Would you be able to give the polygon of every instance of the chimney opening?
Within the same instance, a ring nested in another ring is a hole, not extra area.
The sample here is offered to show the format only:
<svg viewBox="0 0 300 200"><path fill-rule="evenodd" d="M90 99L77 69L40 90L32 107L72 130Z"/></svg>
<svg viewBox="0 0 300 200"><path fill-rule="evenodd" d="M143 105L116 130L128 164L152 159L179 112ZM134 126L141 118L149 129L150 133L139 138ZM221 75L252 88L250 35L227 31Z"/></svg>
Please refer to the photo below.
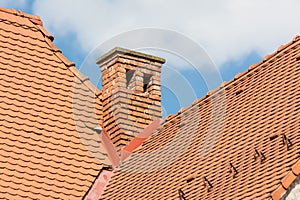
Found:
<svg viewBox="0 0 300 200"><path fill-rule="evenodd" d="M126 87L128 88L130 84L134 74L135 70L126 69Z"/></svg>
<svg viewBox="0 0 300 200"><path fill-rule="evenodd" d="M144 93L149 92L149 88L151 80L151 75L149 74L144 74L143 81L143 91Z"/></svg>

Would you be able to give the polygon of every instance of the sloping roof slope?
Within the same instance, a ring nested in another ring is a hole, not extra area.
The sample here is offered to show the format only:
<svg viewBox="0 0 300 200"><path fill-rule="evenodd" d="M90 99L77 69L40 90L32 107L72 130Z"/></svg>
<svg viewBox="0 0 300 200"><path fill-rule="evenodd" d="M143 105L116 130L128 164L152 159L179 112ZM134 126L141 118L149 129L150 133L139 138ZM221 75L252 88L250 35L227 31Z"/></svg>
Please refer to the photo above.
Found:
<svg viewBox="0 0 300 200"><path fill-rule="evenodd" d="M0 199L19 199L23 198L34 199L58 198L65 199L81 199L87 191L104 164L109 164L105 152L101 146L97 137L92 129L98 125L97 118L101 119L101 102L99 98L100 92L90 83L88 79L82 76L71 62L66 59L52 43L53 37L43 27L39 17L25 14L19 11L4 9L0 9Z"/></svg>
<svg viewBox="0 0 300 200"><path fill-rule="evenodd" d="M115 172L102 198L107 199L273 199L279 199L291 183L299 173L300 125L300 37L295 37L293 41L280 47L274 54L265 57L261 63L250 66L248 70L242 74L238 74L234 79L215 90L209 92L206 96L174 115L168 117L163 127L148 140L126 161Z"/></svg>

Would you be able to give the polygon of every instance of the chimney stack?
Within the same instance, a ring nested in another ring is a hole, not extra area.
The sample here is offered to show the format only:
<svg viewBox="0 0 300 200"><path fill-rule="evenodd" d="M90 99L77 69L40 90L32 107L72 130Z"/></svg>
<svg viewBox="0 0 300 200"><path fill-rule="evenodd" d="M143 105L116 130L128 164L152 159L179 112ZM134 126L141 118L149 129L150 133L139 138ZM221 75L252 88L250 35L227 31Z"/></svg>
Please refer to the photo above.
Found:
<svg viewBox="0 0 300 200"><path fill-rule="evenodd" d="M103 111L104 127L106 131L110 136L112 141L117 147L122 148L134 137L148 125L150 124L153 119L162 117L161 104L161 87L160 82L161 66L165 63L164 59L154 56L122 48L115 48L97 59L97 63L100 67L102 72L102 91Z"/></svg>

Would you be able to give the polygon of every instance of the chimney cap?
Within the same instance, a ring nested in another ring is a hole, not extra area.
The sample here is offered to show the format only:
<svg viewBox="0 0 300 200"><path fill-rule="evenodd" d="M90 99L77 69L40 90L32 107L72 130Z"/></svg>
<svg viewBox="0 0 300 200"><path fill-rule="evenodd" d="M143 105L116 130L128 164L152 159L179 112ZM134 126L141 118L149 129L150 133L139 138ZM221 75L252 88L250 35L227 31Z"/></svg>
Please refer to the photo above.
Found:
<svg viewBox="0 0 300 200"><path fill-rule="evenodd" d="M118 47L116 47L112 49L111 50L104 54L99 58L96 61L97 64L101 64L102 63L113 56L118 54L122 54L131 55L133 56L142 58L158 62L163 64L165 63L165 59L155 56L139 52L131 50L124 48Z"/></svg>

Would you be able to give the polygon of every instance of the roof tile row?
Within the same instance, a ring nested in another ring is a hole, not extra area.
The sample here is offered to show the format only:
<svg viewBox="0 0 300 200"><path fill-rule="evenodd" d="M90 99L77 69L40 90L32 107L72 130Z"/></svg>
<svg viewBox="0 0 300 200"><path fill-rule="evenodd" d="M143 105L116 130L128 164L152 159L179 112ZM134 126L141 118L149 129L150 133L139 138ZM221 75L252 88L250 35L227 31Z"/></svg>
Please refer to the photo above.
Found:
<svg viewBox="0 0 300 200"><path fill-rule="evenodd" d="M246 72L239 74L232 80L213 91L208 92L206 96L196 101L190 106L167 118L166 122L160 129L116 171L101 199L158 199L174 199L179 198L179 189L183 193L186 199L239 199L271 198L275 193L284 194L281 189L276 190L282 183L286 188L295 178L296 174L290 173L290 168L294 167L299 155L297 151L300 144L299 131L300 117L300 92L299 88L300 78L300 63L296 58L300 51L299 37L296 37L293 41L281 47L275 53L265 57L263 61L250 67ZM198 174L190 183L185 180L193 174ZM274 140L270 139L273 134L278 135ZM283 179L288 173L293 174ZM233 173L232 165L237 172Z"/></svg>
<svg viewBox="0 0 300 200"><path fill-rule="evenodd" d="M39 17L29 15L12 10L0 9L0 106L0 133L0 197L10 199L23 198L34 199L38 198L45 199L61 198L68 199L81 198L91 185L103 165L109 164L106 153L101 145L93 128L98 125L99 113L101 114L101 100L98 104L94 104L100 92L75 69L74 64L65 58L52 42L53 38L43 27Z"/></svg>

